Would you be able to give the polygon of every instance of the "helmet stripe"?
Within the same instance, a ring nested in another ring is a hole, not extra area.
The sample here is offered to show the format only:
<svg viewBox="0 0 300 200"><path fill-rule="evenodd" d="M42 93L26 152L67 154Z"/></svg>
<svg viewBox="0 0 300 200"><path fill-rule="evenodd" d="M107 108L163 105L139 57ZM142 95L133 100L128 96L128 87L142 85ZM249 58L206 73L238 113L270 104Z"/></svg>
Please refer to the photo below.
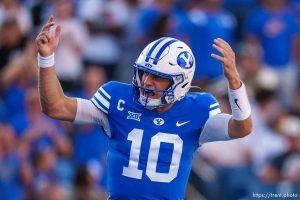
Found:
<svg viewBox="0 0 300 200"><path fill-rule="evenodd" d="M154 50L159 44L160 43L164 40L168 38L164 37L160 39L156 41L156 42L151 48L146 57L145 61L148 62L151 55Z"/></svg>
<svg viewBox="0 0 300 200"><path fill-rule="evenodd" d="M164 44L160 49L156 55L154 59L154 60L153 64L157 64L160 57L164 50L171 44L179 40L174 39L172 40L171 40Z"/></svg>

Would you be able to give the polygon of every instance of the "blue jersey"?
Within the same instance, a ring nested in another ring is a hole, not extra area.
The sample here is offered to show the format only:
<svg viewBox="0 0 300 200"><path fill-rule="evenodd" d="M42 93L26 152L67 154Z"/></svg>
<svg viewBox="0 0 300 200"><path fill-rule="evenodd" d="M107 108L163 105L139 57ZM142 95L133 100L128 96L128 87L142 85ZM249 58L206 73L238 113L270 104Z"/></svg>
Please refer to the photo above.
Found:
<svg viewBox="0 0 300 200"><path fill-rule="evenodd" d="M212 79L217 78L223 75L223 71L222 64L217 60L211 57L211 52L215 53L219 55L220 53L216 50L212 48L212 43L214 39L219 37L224 39L230 44L234 43L234 31L236 27L236 20L233 15L229 12L225 10L220 10L217 12L208 12L198 9L193 9L188 12L187 17L182 19L178 26L178 32L184 35L189 39L189 43L193 52L194 52L195 59L197 62L197 66L195 70L195 78L199 78L203 77L207 79Z"/></svg>
<svg viewBox="0 0 300 200"><path fill-rule="evenodd" d="M91 99L95 106L107 114L110 128L109 141L108 166L108 185L109 199L169 199L173 200L180 199L184 199L184 194L192 164L193 153L199 146L199 138L202 129L209 116L220 112L219 105L215 98L211 95L207 93L188 93L184 99L175 103L170 109L162 113L158 113L152 110L147 110L133 100L133 85L116 82L109 82L100 88Z"/></svg>
<svg viewBox="0 0 300 200"><path fill-rule="evenodd" d="M293 39L295 36L299 37L299 26L297 21L297 17L293 14L291 10L287 9L283 9L279 12L274 12L262 7L253 11L250 15L245 23L244 31L246 35L253 35L257 37L260 41L264 49L264 62L269 65L275 68L281 68L288 65L291 61L292 57Z"/></svg>

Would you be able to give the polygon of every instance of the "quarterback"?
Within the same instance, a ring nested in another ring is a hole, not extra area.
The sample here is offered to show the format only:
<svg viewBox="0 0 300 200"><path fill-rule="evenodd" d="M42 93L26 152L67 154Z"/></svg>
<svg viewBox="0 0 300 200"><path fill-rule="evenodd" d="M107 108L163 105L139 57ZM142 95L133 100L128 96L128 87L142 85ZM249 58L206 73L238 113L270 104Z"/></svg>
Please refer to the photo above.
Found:
<svg viewBox="0 0 300 200"><path fill-rule="evenodd" d="M54 51L58 45L61 27L57 25L52 36L49 29L56 23L52 16L42 29L36 39L36 44L38 51L39 77L39 85L40 99L43 112L52 118L80 123L97 123L103 127L109 140L109 152L107 157L108 167L108 191L109 199L147 199L151 200L158 199L184 199L184 194L192 164L193 152L203 144L207 142L226 140L243 137L249 134L252 128L251 111L245 88L240 78L236 68L234 52L228 43L218 37L213 42L213 46L222 56L215 54L210 55L220 61L223 65L224 74L228 81L228 90L230 103L232 111L232 115L221 113L219 103L210 93L189 93L196 65L193 53L187 45L178 39L167 37L156 40L147 45L141 53L134 64L134 72L132 84L128 84L117 82L109 82L100 87L91 99L70 98L65 96L55 73Z"/></svg>

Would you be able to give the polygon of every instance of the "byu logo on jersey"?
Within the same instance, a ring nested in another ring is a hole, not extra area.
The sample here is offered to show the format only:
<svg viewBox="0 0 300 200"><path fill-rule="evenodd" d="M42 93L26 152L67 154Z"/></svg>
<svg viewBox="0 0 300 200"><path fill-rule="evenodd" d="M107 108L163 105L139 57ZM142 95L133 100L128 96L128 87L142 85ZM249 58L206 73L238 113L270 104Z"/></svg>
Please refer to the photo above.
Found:
<svg viewBox="0 0 300 200"><path fill-rule="evenodd" d="M192 55L188 52L186 51L184 51L180 53L177 58L177 64L181 67L185 69L188 69L192 67L194 63L194 59Z"/></svg>
<svg viewBox="0 0 300 200"><path fill-rule="evenodd" d="M161 118L154 118L153 123L158 126L160 126L164 124L164 120Z"/></svg>
<svg viewBox="0 0 300 200"><path fill-rule="evenodd" d="M136 113L129 111L128 110L128 114L127 119L132 119L133 120L140 121L140 119L141 113Z"/></svg>

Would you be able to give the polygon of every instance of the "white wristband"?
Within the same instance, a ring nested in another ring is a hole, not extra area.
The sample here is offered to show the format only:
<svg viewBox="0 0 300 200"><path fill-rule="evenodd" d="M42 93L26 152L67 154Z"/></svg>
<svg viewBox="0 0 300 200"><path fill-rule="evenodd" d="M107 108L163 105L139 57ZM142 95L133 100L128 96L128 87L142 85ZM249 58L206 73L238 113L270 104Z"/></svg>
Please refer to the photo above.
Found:
<svg viewBox="0 0 300 200"><path fill-rule="evenodd" d="M235 90L231 90L230 87L228 92L232 113L232 115L233 119L238 120L244 120L248 118L251 114L251 109L249 101L247 95L245 87L246 86L242 83L241 87Z"/></svg>
<svg viewBox="0 0 300 200"><path fill-rule="evenodd" d="M46 68L54 66L55 62L55 55L53 52L50 56L46 57L41 56L38 52L37 60L38 58L38 66L42 68Z"/></svg>

